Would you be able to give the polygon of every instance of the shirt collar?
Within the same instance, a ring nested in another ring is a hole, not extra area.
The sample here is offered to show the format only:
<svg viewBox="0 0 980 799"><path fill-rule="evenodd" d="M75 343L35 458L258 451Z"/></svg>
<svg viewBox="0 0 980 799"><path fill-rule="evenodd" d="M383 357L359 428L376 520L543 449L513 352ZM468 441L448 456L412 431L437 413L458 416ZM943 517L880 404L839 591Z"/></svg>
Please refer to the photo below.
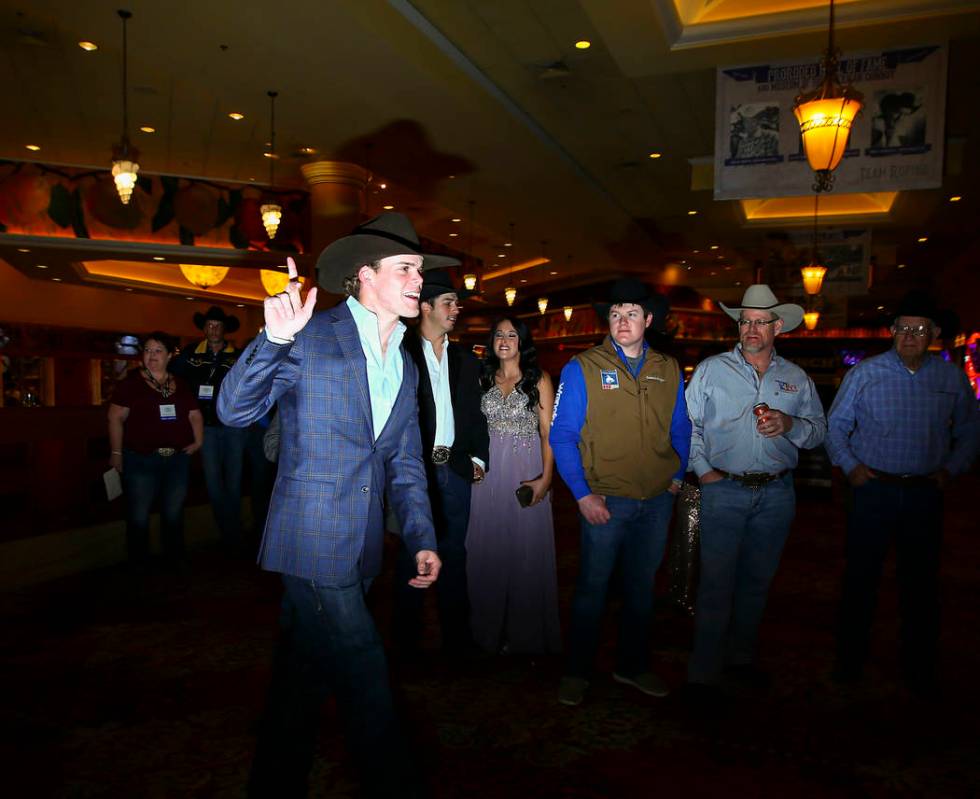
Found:
<svg viewBox="0 0 980 799"><path fill-rule="evenodd" d="M737 355L739 361L749 367L754 369L745 356L743 352L741 343L739 341L735 346L732 352ZM775 366L782 361L775 348L775 347L772 348L769 366Z"/></svg>
<svg viewBox="0 0 980 799"><path fill-rule="evenodd" d="M380 358L381 346L377 315L368 309L352 296L349 296L346 303L351 313L361 340L368 342L371 347L376 349ZM389 348L393 346L397 348L401 343L406 327L404 323L398 320L390 336L388 343Z"/></svg>

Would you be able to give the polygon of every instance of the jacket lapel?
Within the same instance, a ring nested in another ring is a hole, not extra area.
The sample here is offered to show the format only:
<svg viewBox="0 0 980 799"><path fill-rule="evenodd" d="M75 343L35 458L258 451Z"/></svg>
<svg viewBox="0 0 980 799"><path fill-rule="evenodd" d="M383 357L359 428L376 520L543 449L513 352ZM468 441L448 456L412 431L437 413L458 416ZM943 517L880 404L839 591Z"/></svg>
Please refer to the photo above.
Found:
<svg viewBox="0 0 980 799"><path fill-rule="evenodd" d="M360 341L357 328L349 309L344 303L336 308L336 317L333 322L335 337L350 367L350 371L353 376L353 381L356 385L362 408L373 436L373 421L366 370L366 359Z"/></svg>

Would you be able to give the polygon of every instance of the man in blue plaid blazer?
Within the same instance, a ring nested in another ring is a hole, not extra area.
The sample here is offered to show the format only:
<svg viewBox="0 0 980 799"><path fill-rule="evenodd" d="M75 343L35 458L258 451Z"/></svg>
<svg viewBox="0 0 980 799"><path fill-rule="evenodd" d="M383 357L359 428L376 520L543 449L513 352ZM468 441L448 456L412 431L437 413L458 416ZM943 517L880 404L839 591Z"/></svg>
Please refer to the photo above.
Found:
<svg viewBox="0 0 980 799"><path fill-rule="evenodd" d="M261 567L282 573L285 590L281 618L282 634L276 656L267 710L261 728L249 786L250 796L304 796L312 762L321 704L333 692L346 724L348 742L370 795L413 795L415 777L397 735L382 641L363 599L372 578L380 572L383 541L383 501L386 493L400 523L404 542L416 561L416 572L408 584L421 589L434 583L440 571L422 456L416 396L417 368L400 346L406 326L398 318L418 316L422 268L459 262L422 253L412 223L402 214L382 214L326 248L318 260L318 283L331 293L347 292L348 300L313 316L317 287L302 301L294 263L289 259L290 283L285 291L265 300L265 329L226 377L217 410L224 424L246 427L278 403L281 428L279 470L260 551Z"/></svg>

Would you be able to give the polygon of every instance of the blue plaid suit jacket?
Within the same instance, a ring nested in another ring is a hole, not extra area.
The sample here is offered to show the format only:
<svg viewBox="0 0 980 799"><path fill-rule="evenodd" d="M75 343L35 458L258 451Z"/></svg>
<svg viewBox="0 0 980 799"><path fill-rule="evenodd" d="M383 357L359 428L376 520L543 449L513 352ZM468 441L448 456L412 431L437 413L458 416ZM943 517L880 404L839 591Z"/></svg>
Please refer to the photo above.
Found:
<svg viewBox="0 0 980 799"><path fill-rule="evenodd" d="M255 339L225 378L218 403L218 415L226 425L244 427L262 417L278 401L281 430L279 468L258 560L264 569L317 581L325 585L348 585L380 573L383 539L383 502L386 489L410 553L436 547L421 450L416 393L418 374L412 359L403 350L403 382L388 421L377 441L374 437L365 358L352 315L344 302L326 311L315 314L291 345L276 345L262 334Z"/></svg>

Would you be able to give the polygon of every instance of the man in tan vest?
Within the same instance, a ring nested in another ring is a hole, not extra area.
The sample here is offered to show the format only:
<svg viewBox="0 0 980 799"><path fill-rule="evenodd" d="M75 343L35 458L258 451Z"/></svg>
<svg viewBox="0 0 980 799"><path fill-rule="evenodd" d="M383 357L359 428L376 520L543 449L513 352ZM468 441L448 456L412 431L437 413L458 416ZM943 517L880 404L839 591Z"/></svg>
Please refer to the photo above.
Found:
<svg viewBox="0 0 980 799"><path fill-rule="evenodd" d="M623 604L613 678L650 696L665 697L668 687L649 668L649 631L652 618L654 577L663 555L674 499L686 469L691 430L684 398L684 385L676 360L649 347L644 336L651 324L662 333L668 306L662 295L652 295L643 283L628 277L613 284L608 303L595 304L597 314L609 321L609 334L602 344L574 357L562 371L550 437L558 470L578 502L581 518L581 563L573 601L569 652L558 700L565 705L580 705L592 675L608 585L618 560L623 578Z"/></svg>

